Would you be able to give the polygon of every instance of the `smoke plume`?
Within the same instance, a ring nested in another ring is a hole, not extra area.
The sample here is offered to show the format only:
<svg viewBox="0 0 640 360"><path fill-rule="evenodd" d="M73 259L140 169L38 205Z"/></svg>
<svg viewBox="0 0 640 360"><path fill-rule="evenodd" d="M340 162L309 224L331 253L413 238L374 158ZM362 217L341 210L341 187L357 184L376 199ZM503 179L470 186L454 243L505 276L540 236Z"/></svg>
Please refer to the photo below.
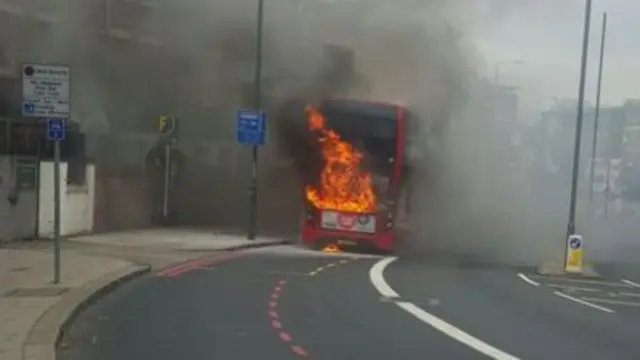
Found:
<svg viewBox="0 0 640 360"><path fill-rule="evenodd" d="M261 151L260 166L259 230L295 233L301 210L301 182L289 159L300 152L296 145L284 146L290 124L279 111L286 102L297 101L300 106L331 94L404 103L416 109L422 120L428 156L424 162L411 164L419 173L415 200L417 214L404 248L411 253L465 253L505 260L532 260L548 249L531 236L531 228L550 228L542 219L533 226L524 206L527 202L516 172L509 169L507 156L491 147L506 132L483 114L482 110L496 105L481 91L474 92L478 65L482 60L474 46L474 33L478 19L475 10L464 0L266 1L264 14L262 87L263 107L271 111L269 144ZM103 5L88 5L84 8L59 7L67 15L80 20L73 25L58 25L45 44L56 44L55 55L73 62L73 110L86 131L119 133L141 131L153 134L153 119L160 113L178 114L182 117L180 147L192 159L194 144L216 142L211 173L199 168L190 173L188 185L176 191L181 223L244 229L248 210L249 152L234 145L234 119L237 108L252 107L258 1L218 0L205 2L187 1L158 1L159 6L141 6L134 11L118 6L113 0L107 17ZM115 27L123 24L145 35L140 41L111 39L111 47L105 47L100 28L106 19ZM353 68L328 58L323 51L325 43L353 50ZM483 26L507 15L501 10L483 9ZM127 149L126 160L144 158L144 154ZM34 36L27 47L38 49L45 45ZM548 238L552 235L539 232L533 237Z"/></svg>

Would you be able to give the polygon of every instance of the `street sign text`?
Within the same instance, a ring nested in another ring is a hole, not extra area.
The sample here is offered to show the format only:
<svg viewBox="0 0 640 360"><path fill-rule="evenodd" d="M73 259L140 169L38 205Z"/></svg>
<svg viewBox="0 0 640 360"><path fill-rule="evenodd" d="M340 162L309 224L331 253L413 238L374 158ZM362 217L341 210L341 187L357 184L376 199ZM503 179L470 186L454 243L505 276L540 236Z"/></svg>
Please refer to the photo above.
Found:
<svg viewBox="0 0 640 360"><path fill-rule="evenodd" d="M22 115L28 117L46 117L69 118L70 114L70 72L69 67L57 65L25 64L22 68Z"/></svg>
<svg viewBox="0 0 640 360"><path fill-rule="evenodd" d="M265 144L266 132L267 113L258 111L240 110L237 116L237 140L240 145L260 146Z"/></svg>

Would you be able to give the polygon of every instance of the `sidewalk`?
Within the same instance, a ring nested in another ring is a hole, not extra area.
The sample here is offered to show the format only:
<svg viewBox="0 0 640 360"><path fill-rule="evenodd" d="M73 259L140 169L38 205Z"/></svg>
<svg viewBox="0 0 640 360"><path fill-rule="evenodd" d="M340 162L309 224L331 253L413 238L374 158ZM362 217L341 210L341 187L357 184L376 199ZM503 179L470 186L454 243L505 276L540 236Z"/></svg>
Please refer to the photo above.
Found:
<svg viewBox="0 0 640 360"><path fill-rule="evenodd" d="M64 252L64 266L61 270L62 283L58 285L53 285L53 255L51 251L20 250L12 249L0 249L0 309L4 309L0 313L0 360L43 359L51 359L47 357L40 357L43 349L32 349L41 354L25 354L22 350L28 348L25 343L32 328L45 312L68 296L94 280L111 273L139 270L127 262L114 259L85 256ZM57 336L57 328L53 328L51 333L43 336L52 336L54 341ZM55 343L51 342L48 349L52 355Z"/></svg>
<svg viewBox="0 0 640 360"><path fill-rule="evenodd" d="M0 360L54 360L56 342L60 332L87 303L93 300L103 292L111 290L122 281L147 272L154 268L167 266L205 255L213 251L225 251L281 244L286 242L280 239L261 239L249 241L242 237L231 235L217 235L211 232L180 230L146 230L141 231L83 236L64 241L62 248L61 284L53 285L53 255L51 242L29 242L0 245Z"/></svg>
<svg viewBox="0 0 640 360"><path fill-rule="evenodd" d="M254 240L246 240L246 234L233 234L217 233L213 230L171 229L155 229L151 230L144 230L74 237L68 241L75 243L86 243L96 245L101 245L131 247L161 250L188 251L215 251L233 248L257 247L271 245L289 243L291 239L272 238L259 236Z"/></svg>

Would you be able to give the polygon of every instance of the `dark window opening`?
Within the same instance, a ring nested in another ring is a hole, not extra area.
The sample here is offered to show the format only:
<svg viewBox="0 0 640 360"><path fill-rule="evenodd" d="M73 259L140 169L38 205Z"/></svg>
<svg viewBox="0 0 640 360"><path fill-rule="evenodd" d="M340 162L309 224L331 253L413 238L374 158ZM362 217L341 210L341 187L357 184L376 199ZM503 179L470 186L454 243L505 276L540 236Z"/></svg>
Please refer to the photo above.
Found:
<svg viewBox="0 0 640 360"><path fill-rule="evenodd" d="M46 128L46 124L36 121L14 121L0 120L0 154L18 156L31 157L46 161L54 161L54 143L47 139ZM73 125L70 125L66 139L60 142L60 147L61 161L67 162L67 183L70 185L76 185L81 186L86 184L86 167L87 161L86 154L85 135L79 132Z"/></svg>
<svg viewBox="0 0 640 360"><path fill-rule="evenodd" d="M72 131L68 133L68 137L63 144L61 142L61 158L67 162L67 185L83 186L86 185L86 168L87 162L85 148L85 135L76 131Z"/></svg>
<svg viewBox="0 0 640 360"><path fill-rule="evenodd" d="M37 157L39 150L39 131L37 123L34 122L22 123L13 122L9 124L10 137L9 148L9 153L12 155Z"/></svg>
<svg viewBox="0 0 640 360"><path fill-rule="evenodd" d="M386 184L378 186L384 188L394 170L397 159L397 107L390 105L341 101L328 101L319 107L327 122L327 126L338 133L342 138L360 151L364 152L365 156L362 166L369 171L380 177L378 182Z"/></svg>
<svg viewBox="0 0 640 360"><path fill-rule="evenodd" d="M10 135L8 126L8 122L0 120L0 155L8 155L10 152Z"/></svg>
<svg viewBox="0 0 640 360"><path fill-rule="evenodd" d="M381 160L387 161L396 157L397 137L397 122L396 117L391 118L351 111L344 111L337 109L326 109L321 110L327 121L327 126L338 133L343 139L349 142L356 147L368 153Z"/></svg>

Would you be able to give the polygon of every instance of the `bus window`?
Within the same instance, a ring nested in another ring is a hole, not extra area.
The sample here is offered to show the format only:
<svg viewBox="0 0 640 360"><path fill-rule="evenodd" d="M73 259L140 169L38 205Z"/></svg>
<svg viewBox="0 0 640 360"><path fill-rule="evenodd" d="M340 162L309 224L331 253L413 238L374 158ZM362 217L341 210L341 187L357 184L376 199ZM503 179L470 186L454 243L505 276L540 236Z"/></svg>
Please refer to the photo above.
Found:
<svg viewBox="0 0 640 360"><path fill-rule="evenodd" d="M9 154L10 150L9 148L10 144L10 135L8 125L8 121L7 121L0 119L0 155L5 155Z"/></svg>
<svg viewBox="0 0 640 360"><path fill-rule="evenodd" d="M406 115L405 120L406 127L405 132L405 145L406 157L409 159L413 159L420 156L420 151L421 141L425 141L421 137L421 130L419 118L413 112L409 111Z"/></svg>

